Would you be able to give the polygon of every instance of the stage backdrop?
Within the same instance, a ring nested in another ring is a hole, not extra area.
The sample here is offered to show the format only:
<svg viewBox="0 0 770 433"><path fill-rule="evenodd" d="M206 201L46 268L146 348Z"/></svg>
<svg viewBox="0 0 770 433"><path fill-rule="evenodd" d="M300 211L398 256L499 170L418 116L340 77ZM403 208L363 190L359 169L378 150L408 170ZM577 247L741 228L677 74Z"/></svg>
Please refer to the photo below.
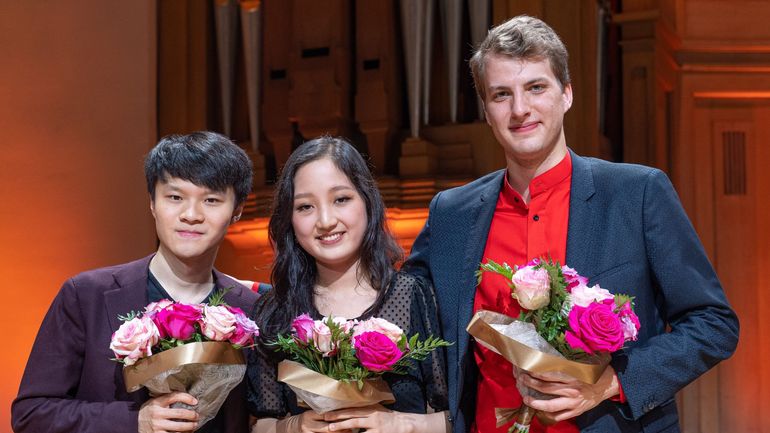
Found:
<svg viewBox="0 0 770 433"><path fill-rule="evenodd" d="M108 2L96 0L72 0L65 2L0 2L0 119L0 197L0 276L3 282L0 327L3 331L0 369L0 432L10 432L10 410L36 331L52 299L66 277L89 268L123 262L143 255L154 249L154 234L142 172L142 157L156 140L156 26L154 1Z"/></svg>

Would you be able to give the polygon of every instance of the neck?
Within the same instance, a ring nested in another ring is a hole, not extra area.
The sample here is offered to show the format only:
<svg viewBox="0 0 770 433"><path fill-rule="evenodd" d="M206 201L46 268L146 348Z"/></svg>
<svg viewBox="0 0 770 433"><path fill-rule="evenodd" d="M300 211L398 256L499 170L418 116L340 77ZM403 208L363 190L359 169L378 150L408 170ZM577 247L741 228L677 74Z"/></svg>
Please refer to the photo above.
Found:
<svg viewBox="0 0 770 433"><path fill-rule="evenodd" d="M318 274L316 280L316 286L331 291L350 289L365 285L368 286L368 282L364 284L365 279L360 278L358 270L360 261L358 259L348 265L339 267L327 267L317 262L317 268Z"/></svg>
<svg viewBox="0 0 770 433"><path fill-rule="evenodd" d="M187 303L195 303L202 302L212 289L214 284L212 272L213 268L213 259L198 258L189 260L183 260L171 254L161 246L156 254L150 262L150 270L166 291L173 297L175 301Z"/></svg>
<svg viewBox="0 0 770 433"><path fill-rule="evenodd" d="M317 263L318 275L314 292L314 302L318 311L325 316L332 316L350 318L360 317L377 299L377 291L372 288L369 279L359 274L359 261L357 260L351 265L344 268L339 267L332 269Z"/></svg>
<svg viewBox="0 0 770 433"><path fill-rule="evenodd" d="M512 188L518 192L522 197L525 203L530 203L529 185L534 178L544 173L559 164L566 155L567 151L566 145L562 144L554 147L549 153L531 158L513 157L507 157L507 179Z"/></svg>

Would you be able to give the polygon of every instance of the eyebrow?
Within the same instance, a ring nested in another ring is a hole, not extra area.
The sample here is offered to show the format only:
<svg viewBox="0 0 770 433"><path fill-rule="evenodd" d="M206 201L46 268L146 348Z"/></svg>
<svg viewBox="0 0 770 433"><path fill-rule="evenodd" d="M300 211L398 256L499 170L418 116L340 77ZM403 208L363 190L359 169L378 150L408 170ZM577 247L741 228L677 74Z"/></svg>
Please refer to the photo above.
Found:
<svg viewBox="0 0 770 433"><path fill-rule="evenodd" d="M545 75L540 77L536 77L531 79L524 83L524 87L526 87L538 83L548 83L549 81ZM511 86L505 85L498 85L494 86L487 87L489 92L493 92L497 90L507 90L511 88Z"/></svg>
<svg viewBox="0 0 770 433"><path fill-rule="evenodd" d="M347 185L336 185L329 190L333 192L334 192L342 190L356 190L352 187ZM299 193L294 195L294 200L298 199L312 196L312 194L310 193Z"/></svg>

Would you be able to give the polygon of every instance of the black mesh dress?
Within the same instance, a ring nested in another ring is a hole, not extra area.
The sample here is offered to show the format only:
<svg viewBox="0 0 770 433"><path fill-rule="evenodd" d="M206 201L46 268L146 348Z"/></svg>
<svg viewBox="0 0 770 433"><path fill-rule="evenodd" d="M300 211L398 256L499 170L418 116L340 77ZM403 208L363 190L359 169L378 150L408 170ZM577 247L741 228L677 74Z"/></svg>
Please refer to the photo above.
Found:
<svg viewBox="0 0 770 433"><path fill-rule="evenodd" d="M377 317L387 320L403 329L408 337L418 332L422 340L429 335L440 336L440 329L435 298L432 287L422 280L405 273L397 273L389 286L376 303L357 319L361 320ZM396 402L386 407L396 411L415 413L425 413L427 403L436 411L447 410L446 360L444 348L439 348L406 375L386 374L382 377L390 386ZM307 409L298 407L295 394L284 384L276 380L278 356L269 357L255 349L250 355L247 376L249 384L248 395L248 403L251 414L259 418L282 418L288 414L295 415ZM269 311L277 306L271 305L258 306L258 311ZM270 296L261 297L258 302L274 302L274 298ZM321 314L315 310L308 313L316 320L321 319ZM263 325L258 316L256 322Z"/></svg>

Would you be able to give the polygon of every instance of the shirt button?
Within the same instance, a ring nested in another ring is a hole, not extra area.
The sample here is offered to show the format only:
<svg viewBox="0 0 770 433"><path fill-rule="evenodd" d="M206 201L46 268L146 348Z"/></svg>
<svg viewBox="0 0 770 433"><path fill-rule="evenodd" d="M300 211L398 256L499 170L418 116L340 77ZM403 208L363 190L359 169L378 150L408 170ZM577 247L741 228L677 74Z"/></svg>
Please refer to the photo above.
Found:
<svg viewBox="0 0 770 433"><path fill-rule="evenodd" d="M539 215L534 215L533 218L534 221L539 221Z"/></svg>

